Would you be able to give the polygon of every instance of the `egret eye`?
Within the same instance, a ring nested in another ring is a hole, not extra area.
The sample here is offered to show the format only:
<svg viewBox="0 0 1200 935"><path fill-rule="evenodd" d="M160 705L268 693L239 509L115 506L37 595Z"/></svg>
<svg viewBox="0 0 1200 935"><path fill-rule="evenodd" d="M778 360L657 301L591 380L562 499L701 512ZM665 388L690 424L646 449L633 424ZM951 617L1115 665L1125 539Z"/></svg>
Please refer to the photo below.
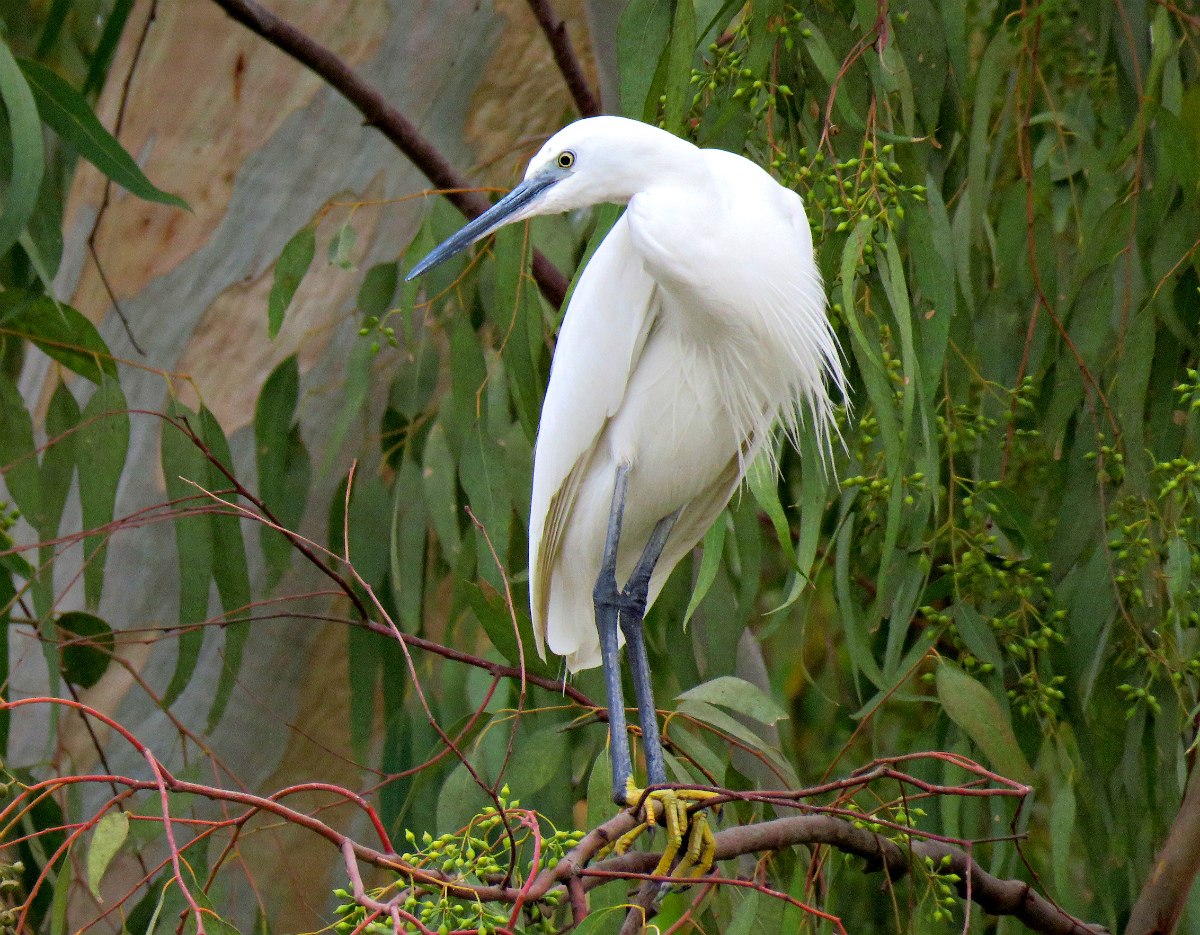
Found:
<svg viewBox="0 0 1200 935"><path fill-rule="evenodd" d="M557 158L557 165L563 169L568 169L572 167L575 162L576 158L575 154L571 150L566 150L559 154Z"/></svg>

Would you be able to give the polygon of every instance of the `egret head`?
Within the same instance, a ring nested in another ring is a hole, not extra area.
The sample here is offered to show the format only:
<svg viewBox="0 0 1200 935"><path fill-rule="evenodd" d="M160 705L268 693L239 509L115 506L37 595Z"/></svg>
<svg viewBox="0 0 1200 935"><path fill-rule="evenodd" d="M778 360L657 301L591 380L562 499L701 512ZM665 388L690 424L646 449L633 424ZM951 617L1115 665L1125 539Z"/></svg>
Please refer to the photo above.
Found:
<svg viewBox="0 0 1200 935"><path fill-rule="evenodd" d="M623 204L662 174L682 170L690 155L697 152L694 146L660 129L621 117L603 116L579 120L555 134L530 161L523 181L501 200L434 249L406 275L407 282L505 225L539 215L554 214L602 203Z"/></svg>

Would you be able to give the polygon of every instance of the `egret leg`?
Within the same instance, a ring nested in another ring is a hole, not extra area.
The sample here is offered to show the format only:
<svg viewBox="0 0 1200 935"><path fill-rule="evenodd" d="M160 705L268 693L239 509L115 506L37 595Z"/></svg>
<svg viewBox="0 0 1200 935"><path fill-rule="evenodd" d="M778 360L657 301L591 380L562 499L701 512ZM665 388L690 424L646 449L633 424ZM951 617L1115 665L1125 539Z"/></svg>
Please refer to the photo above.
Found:
<svg viewBox="0 0 1200 935"><path fill-rule="evenodd" d="M667 780L645 645L643 623L651 575L679 513L678 511L659 521L653 531L640 559L624 589L625 601L619 615L619 626L625 637L638 707L649 785L664 785Z"/></svg>
<svg viewBox="0 0 1200 935"><path fill-rule="evenodd" d="M634 784L619 664L617 629L625 634L638 706L650 786L666 784L667 780L646 651L643 628L650 578L680 511L658 521L624 589L617 586L616 565L630 466L622 463L617 469L601 568L593 593L606 684L610 729L610 759L615 803L642 809L642 822L610 846L617 854L624 853L644 831L662 822L667 833L667 844L653 875L667 875L686 837L690 843L680 867L683 876L704 876L711 868L715 854L715 838L706 819L693 820L688 813L689 803L703 803L714 795L708 791L663 789L644 792Z"/></svg>
<svg viewBox="0 0 1200 935"><path fill-rule="evenodd" d="M593 592L595 614L606 686L610 734L610 761L612 777L613 800L620 805L626 804L627 788L632 782L632 763L627 732L618 643L618 620L624 597L616 582L616 562L622 519L628 484L629 464L621 464L617 470L601 567Z"/></svg>

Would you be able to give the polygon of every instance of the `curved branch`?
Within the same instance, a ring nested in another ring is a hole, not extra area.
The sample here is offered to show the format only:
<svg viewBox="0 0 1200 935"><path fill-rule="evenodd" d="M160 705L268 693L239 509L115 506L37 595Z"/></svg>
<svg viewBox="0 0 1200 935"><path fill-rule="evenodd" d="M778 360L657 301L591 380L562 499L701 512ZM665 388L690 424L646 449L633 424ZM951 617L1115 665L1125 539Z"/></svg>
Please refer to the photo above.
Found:
<svg viewBox="0 0 1200 935"><path fill-rule="evenodd" d="M265 812L321 836L341 851L351 865L356 860L399 874L414 883L432 885L464 898L515 905L537 902L551 892L571 896L572 906L583 909L582 891L615 880L641 879L658 883L697 883L696 878L679 879L651 874L661 855L650 853L629 853L587 865L595 856L639 821L628 808L588 833L564 858L521 885L475 885L432 869L407 863L393 852L384 833L382 851L357 842L313 816L289 808L278 801L284 794L305 788L342 794L374 815L362 797L326 784L284 790L270 797L179 780L159 764L148 748L118 722L86 705L48 696L0 702L0 711L44 704L67 706L94 717L117 732L147 760L155 777L149 781L114 775L90 775L53 778L25 786L0 813L0 830L29 799L65 786L93 783L120 785L132 790L189 795L242 806L244 814L220 824L243 823L255 814ZM915 861L932 860L942 878L956 873L958 895L992 914L1012 916L1040 935L1108 935L1107 930L1072 917L1023 881L997 878L983 869L970 854L970 841L960 846L945 841L910 837L905 846L851 821L828 814L808 814L729 828L716 834L716 860L726 860L745 855L771 852L798 845L824 845L865 859L868 872L883 871L891 881L908 875ZM758 886L751 881L708 877L702 881L715 885ZM536 820L529 810L513 809L506 814L523 822ZM164 809L164 827L170 818Z"/></svg>
<svg viewBox="0 0 1200 935"><path fill-rule="evenodd" d="M823 814L782 818L728 829L716 834L718 860L799 845L825 845L865 859L868 872L882 871L894 882L909 873L912 859L931 858L941 874L958 874L957 893L993 915L1012 916L1040 935L1107 935L1107 929L1074 918L1019 879L1001 879L987 872L962 848L940 842L912 839L910 849L845 820ZM584 889L590 889L616 878L647 877L658 861L660 854L637 852L603 860L590 869L571 865L555 870L567 876L584 876ZM671 878L652 877L657 882L671 882Z"/></svg>
<svg viewBox="0 0 1200 935"><path fill-rule="evenodd" d="M582 67L569 38L564 21L556 16L548 0L528 0L530 9L547 38L556 63L564 79L581 116L586 117L599 115L601 111L599 101L592 91L583 72Z"/></svg>
<svg viewBox="0 0 1200 935"><path fill-rule="evenodd" d="M468 218L476 217L491 207L488 199L472 189L472 183L455 170L445 158L404 115L389 103L379 89L367 82L333 52L296 27L252 0L212 0L230 17L311 70L337 91L362 114L367 124L374 127L399 148L426 176L437 188L457 190L447 192L445 197ZM544 255L535 250L532 265L533 275L543 295L556 307L561 305L568 287L567 279Z"/></svg>

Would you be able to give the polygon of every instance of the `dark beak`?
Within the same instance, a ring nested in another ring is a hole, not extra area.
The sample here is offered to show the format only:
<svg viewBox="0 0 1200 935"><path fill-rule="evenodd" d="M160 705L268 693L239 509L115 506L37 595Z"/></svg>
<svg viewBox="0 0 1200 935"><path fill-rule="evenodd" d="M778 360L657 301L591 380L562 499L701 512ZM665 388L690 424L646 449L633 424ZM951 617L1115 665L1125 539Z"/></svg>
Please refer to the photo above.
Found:
<svg viewBox="0 0 1200 935"><path fill-rule="evenodd" d="M412 268L404 278L407 283L442 262L454 256L511 221L526 216L523 212L545 191L559 180L561 176L546 174L525 180L487 211L470 222L438 246Z"/></svg>

